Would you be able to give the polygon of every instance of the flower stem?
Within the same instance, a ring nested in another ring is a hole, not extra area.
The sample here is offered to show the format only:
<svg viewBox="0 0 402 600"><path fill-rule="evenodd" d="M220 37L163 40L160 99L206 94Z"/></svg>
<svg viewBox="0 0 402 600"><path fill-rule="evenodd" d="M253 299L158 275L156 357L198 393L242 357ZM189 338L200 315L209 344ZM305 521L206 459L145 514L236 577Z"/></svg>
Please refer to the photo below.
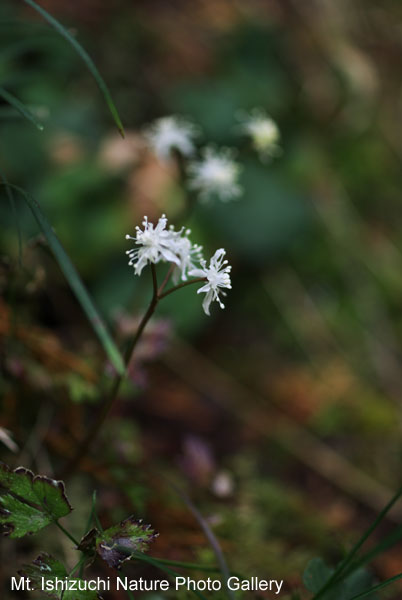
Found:
<svg viewBox="0 0 402 600"><path fill-rule="evenodd" d="M171 265L168 270L164 280L163 281L158 290L158 297L160 298L163 292L163 291L167 284L174 270L175 266L176 265L172 264Z"/></svg>
<svg viewBox="0 0 402 600"><path fill-rule="evenodd" d="M203 282L207 280L205 277L199 277L185 282L171 288L167 291L159 295L158 299L160 300L164 298L170 294L182 288L195 283Z"/></svg>
<svg viewBox="0 0 402 600"><path fill-rule="evenodd" d="M142 335L147 324L154 313L159 301L174 292L191 284L205 281L205 278L197 278L177 285L165 292L163 291L168 282L173 271L174 265L171 266L164 280L159 289L157 279L155 265L151 263L151 268L153 287L153 294L149 306L142 319L134 336L125 353L125 364L126 368L124 373L115 377L110 392L105 400L95 421L85 437L78 446L76 452L66 465L61 474L60 477L64 479L69 477L79 466L84 458L88 453L93 443L114 405L118 397L118 393L123 382L137 345Z"/></svg>
<svg viewBox="0 0 402 600"><path fill-rule="evenodd" d="M80 572L79 577L81 580L82 576L82 571L86 561L89 558L84 554L72 569L69 573L69 577L73 577L72 576L77 569L80 568Z"/></svg>
<svg viewBox="0 0 402 600"><path fill-rule="evenodd" d="M97 418L94 422L88 433L79 445L75 454L70 460L62 471L61 478L65 479L71 475L78 467L84 458L88 453L104 422L109 414L117 399L120 387L126 376L127 370L138 342L147 324L154 312L159 300L158 293L158 288L155 265L151 264L153 287L153 294L149 306L140 323L133 339L127 349L125 355L125 362L126 368L124 373L115 377L110 392L102 406Z"/></svg>
<svg viewBox="0 0 402 600"><path fill-rule="evenodd" d="M55 521L55 524L64 534L65 535L77 546L80 544L58 521Z"/></svg>

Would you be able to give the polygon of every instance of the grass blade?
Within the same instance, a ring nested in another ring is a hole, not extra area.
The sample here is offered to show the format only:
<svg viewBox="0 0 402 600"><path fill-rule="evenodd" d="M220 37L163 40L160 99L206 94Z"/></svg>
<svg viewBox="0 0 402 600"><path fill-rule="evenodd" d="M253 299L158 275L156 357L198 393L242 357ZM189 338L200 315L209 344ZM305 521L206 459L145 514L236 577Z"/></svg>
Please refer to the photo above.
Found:
<svg viewBox="0 0 402 600"><path fill-rule="evenodd" d="M360 557L354 562L345 570L344 575L346 577L351 573L361 567L370 562L379 555L382 554L397 543L402 537L402 525L400 525L389 535L380 542L373 548L369 551Z"/></svg>
<svg viewBox="0 0 402 600"><path fill-rule="evenodd" d="M7 184L8 187L16 190L22 195L33 214L35 219L46 238L50 248L55 256L58 263L70 286L87 316L109 359L118 373L123 374L125 370L124 362L122 357L86 289L75 268L63 247L43 213L37 201L24 190L12 184Z"/></svg>
<svg viewBox="0 0 402 600"><path fill-rule="evenodd" d="M361 599L372 594L377 591L386 587L390 584L398 580L402 579L402 573L388 579L384 582L373 587L368 590L357 595L352 597L350 600L356 600Z"/></svg>
<svg viewBox="0 0 402 600"><path fill-rule="evenodd" d="M38 130L43 131L44 127L42 124L29 109L26 105L22 103L19 99L2 87L0 87L0 96L7 102L11 105L21 114L28 120L36 126Z"/></svg>
<svg viewBox="0 0 402 600"><path fill-rule="evenodd" d="M20 267L22 264L22 235L18 213L14 196L10 185L3 171L0 168L0 180L2 180L4 187L5 185L6 194L8 198L13 215L15 220L18 238L18 262Z"/></svg>
<svg viewBox="0 0 402 600"><path fill-rule="evenodd" d="M181 575L173 570L167 567L161 562L159 560L143 554L137 551L133 556L137 559L150 564L174 578ZM207 600L203 594L197 590L190 589L188 591L192 592L195 595L202 600Z"/></svg>
<svg viewBox="0 0 402 600"><path fill-rule="evenodd" d="M376 518L371 525L340 564L327 582L318 593L314 596L313 600L317 600L322 597L325 592L332 587L332 585L340 581L344 577L346 568L350 565L354 557L371 534L377 527L392 507L402 495L402 487L400 487L396 493Z"/></svg>
<svg viewBox="0 0 402 600"><path fill-rule="evenodd" d="M84 62L96 81L97 84L102 93L119 131L124 139L124 129L119 114L106 84L99 72L93 61L87 52L62 24L58 21L50 14L33 0L22 0L28 5L41 15L55 30L69 42Z"/></svg>

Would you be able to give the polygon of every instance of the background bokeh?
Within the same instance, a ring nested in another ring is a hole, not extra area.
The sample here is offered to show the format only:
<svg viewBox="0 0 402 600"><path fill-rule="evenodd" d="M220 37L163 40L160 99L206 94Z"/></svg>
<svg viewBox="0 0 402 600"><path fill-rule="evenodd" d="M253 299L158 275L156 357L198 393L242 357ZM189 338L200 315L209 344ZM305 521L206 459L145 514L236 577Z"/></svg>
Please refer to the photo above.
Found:
<svg viewBox="0 0 402 600"><path fill-rule="evenodd" d="M72 524L78 532L93 488L97 488L102 519L112 522L132 512L145 517L161 534L151 551L167 558L213 562L213 553L187 506L169 485L171 479L191 491L192 500L213 527L232 568L246 574L286 579L286 599L301 588L301 574L310 557L320 554L334 564L399 486L402 462L401 421L402 292L401 117L402 6L398 1L328 0L229 0L159 1L43 0L42 5L73 31L88 50L108 84L127 131L125 141L117 133L93 79L68 44L22 3L1 2L0 71L2 84L35 110L46 127L41 133L5 103L0 105L0 168L12 182L31 192L41 205L121 345L133 331L150 295L150 273L136 279L127 265L125 233L132 233L144 214L156 219L165 211L172 223L182 215L187 199L174 165L161 164L142 144L143 127L158 116L181 113L201 125L204 140L227 146L239 145L236 115L240 109L265 108L280 127L282 155L266 165L249 149L242 150L242 199L229 204L196 205L185 223L209 252L225 246L232 266L233 287L223 312L215 305L211 318L206 317L193 287L165 299L149 329L120 400L94 452L68 487L75 510ZM18 202L18 220L24 237L20 266L15 219L4 196L0 208L1 221L0 308L2 425L12 432L22 451L15 455L2 446L3 461L51 474L70 454L97 410L98 389L110 376L103 352L23 202ZM33 541L14 543L2 541L1 569L5 578L35 552ZM387 578L402 570L402 548L397 546L374 561L375 576ZM401 520L402 508L395 507L379 533L388 533ZM69 560L69 544L61 548Z"/></svg>

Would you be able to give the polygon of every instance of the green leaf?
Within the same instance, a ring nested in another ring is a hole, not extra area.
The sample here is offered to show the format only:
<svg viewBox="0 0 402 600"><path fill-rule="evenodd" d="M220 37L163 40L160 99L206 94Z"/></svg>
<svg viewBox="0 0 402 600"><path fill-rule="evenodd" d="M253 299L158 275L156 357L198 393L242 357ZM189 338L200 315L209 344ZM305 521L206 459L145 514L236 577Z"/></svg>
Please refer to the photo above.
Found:
<svg viewBox="0 0 402 600"><path fill-rule="evenodd" d="M353 573L345 579L343 583L342 598L345 600L350 600L358 594L359 594L371 587L373 584L373 576L370 572L363 568L360 568ZM374 592L367 596L368 600L374 600L378 597Z"/></svg>
<svg viewBox="0 0 402 600"><path fill-rule="evenodd" d="M307 590L314 594L316 594L326 583L330 578L334 571L334 570L326 565L322 558L316 557L309 562L303 574L303 582ZM325 595L325 600L329 600L334 598L334 592L332 589L331 592Z"/></svg>
<svg viewBox="0 0 402 600"><path fill-rule="evenodd" d="M28 120L34 124L42 132L44 128L42 124L36 117L29 108L16 97L12 94L2 87L0 87L0 96L5 100L11 105L21 114Z"/></svg>
<svg viewBox="0 0 402 600"><path fill-rule="evenodd" d="M373 584L373 577L371 573L365 569L358 569L341 581L336 582L324 592L322 596L323 600L350 600L362 592L367 590ZM334 572L333 568L328 567L322 558L313 558L307 566L303 575L303 582L308 591L316 595L331 578ZM375 600L377 595L373 594L369 596L369 600Z"/></svg>
<svg viewBox="0 0 402 600"><path fill-rule="evenodd" d="M108 331L104 323L75 268L51 226L44 215L37 201L30 195L22 189L8 182L7 186L18 191L23 197L31 210L51 249L60 267L89 320L106 353L117 372L122 375L125 369L123 358Z"/></svg>
<svg viewBox="0 0 402 600"><path fill-rule="evenodd" d="M67 572L63 564L46 553L42 553L29 565L24 565L19 574L24 577L29 577L34 588L44 591L49 597L58 599L69 600L96 600L102 598L96 591L86 590L64 590L54 590L56 578L67 581L69 587L83 587L83 579L69 577ZM42 587L42 579L44 579Z"/></svg>
<svg viewBox="0 0 402 600"><path fill-rule="evenodd" d="M70 513L72 509L66 496L63 482L50 479L46 476L34 475L30 470L20 467L13 471L3 462L0 466L0 523L4 528L4 534L13 538L17 538L38 532L49 524Z"/></svg>
<svg viewBox="0 0 402 600"><path fill-rule="evenodd" d="M108 88L104 80L100 74L93 61L86 51L63 25L33 0L25 0L23 1L36 11L62 36L70 43L84 62L96 81L102 93L111 113L121 135L124 137L124 129L119 115Z"/></svg>
<svg viewBox="0 0 402 600"><path fill-rule="evenodd" d="M78 548L83 552L89 553L96 552L111 568L120 569L123 563L135 557L135 554L139 552L147 552L150 543L160 534L154 532L150 525L145 525L131 516L123 521L119 524L100 532L96 528L87 533L81 541Z"/></svg>

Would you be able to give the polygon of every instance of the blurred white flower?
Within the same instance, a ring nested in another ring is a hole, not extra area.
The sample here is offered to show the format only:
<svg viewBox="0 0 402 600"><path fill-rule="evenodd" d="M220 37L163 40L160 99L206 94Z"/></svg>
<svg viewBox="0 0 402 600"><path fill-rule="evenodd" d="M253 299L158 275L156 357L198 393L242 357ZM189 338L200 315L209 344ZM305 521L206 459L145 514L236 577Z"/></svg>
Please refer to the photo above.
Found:
<svg viewBox="0 0 402 600"><path fill-rule="evenodd" d="M136 275L140 275L144 267L149 263L157 263L161 261L172 262L180 266L180 262L178 257L174 251L174 241L175 233L170 229L166 230L167 220L166 215L162 215L155 228L145 215L143 223L144 230L137 226L135 236L126 235L126 239L132 239L140 247L126 251L130 259L128 264L134 267L134 271Z"/></svg>
<svg viewBox="0 0 402 600"><path fill-rule="evenodd" d="M211 196L216 195L223 201L229 201L241 195L242 189L238 182L240 167L233 159L233 151L225 147L219 151L211 147L206 147L204 151L202 160L192 162L189 166L188 170L190 177L189 187L199 192L201 201L206 201L210 200Z"/></svg>
<svg viewBox="0 0 402 600"><path fill-rule="evenodd" d="M210 313L210 305L212 301L217 301L222 309L224 306L218 294L226 295L221 288L231 289L231 281L230 276L231 266L228 265L228 261L224 259L226 252L223 248L217 250L210 260L209 266L206 265L206 261L202 258L200 262L201 268L192 269L188 274L195 277L204 277L207 281L202 287L197 290L197 293L206 293L202 306L205 312L209 317Z"/></svg>
<svg viewBox="0 0 402 600"><path fill-rule="evenodd" d="M190 156L194 151L194 145L193 140L198 134L198 129L194 124L180 117L174 116L167 116L157 120L149 126L145 132L145 136L157 157L161 160L167 160L170 156L173 150L176 150L184 156Z"/></svg>
<svg viewBox="0 0 402 600"><path fill-rule="evenodd" d="M232 475L226 471L219 471L216 475L212 482L211 488L213 493L220 498L224 498L228 497L233 494L234 488L234 483Z"/></svg>
<svg viewBox="0 0 402 600"><path fill-rule="evenodd" d="M243 132L249 136L255 149L262 159L268 159L279 155L281 151L279 144L280 136L280 132L278 127L274 120L261 110L256 109L249 114L242 117L243 122L241 126Z"/></svg>
<svg viewBox="0 0 402 600"><path fill-rule="evenodd" d="M156 264L160 262L168 262L173 263L176 267L174 274L177 281L180 276L184 282L187 278L187 274L188 270L194 268L195 262L201 260L201 247L191 243L188 237L190 230L185 230L175 231L173 227L167 228L167 220L166 215L162 215L157 224L156 227L148 221L148 217L145 216L142 224L144 229L137 226L135 236L126 235L126 239L132 239L140 247L125 251L129 256L129 265L134 267L134 271L136 275L140 275L144 267L149 263Z"/></svg>

